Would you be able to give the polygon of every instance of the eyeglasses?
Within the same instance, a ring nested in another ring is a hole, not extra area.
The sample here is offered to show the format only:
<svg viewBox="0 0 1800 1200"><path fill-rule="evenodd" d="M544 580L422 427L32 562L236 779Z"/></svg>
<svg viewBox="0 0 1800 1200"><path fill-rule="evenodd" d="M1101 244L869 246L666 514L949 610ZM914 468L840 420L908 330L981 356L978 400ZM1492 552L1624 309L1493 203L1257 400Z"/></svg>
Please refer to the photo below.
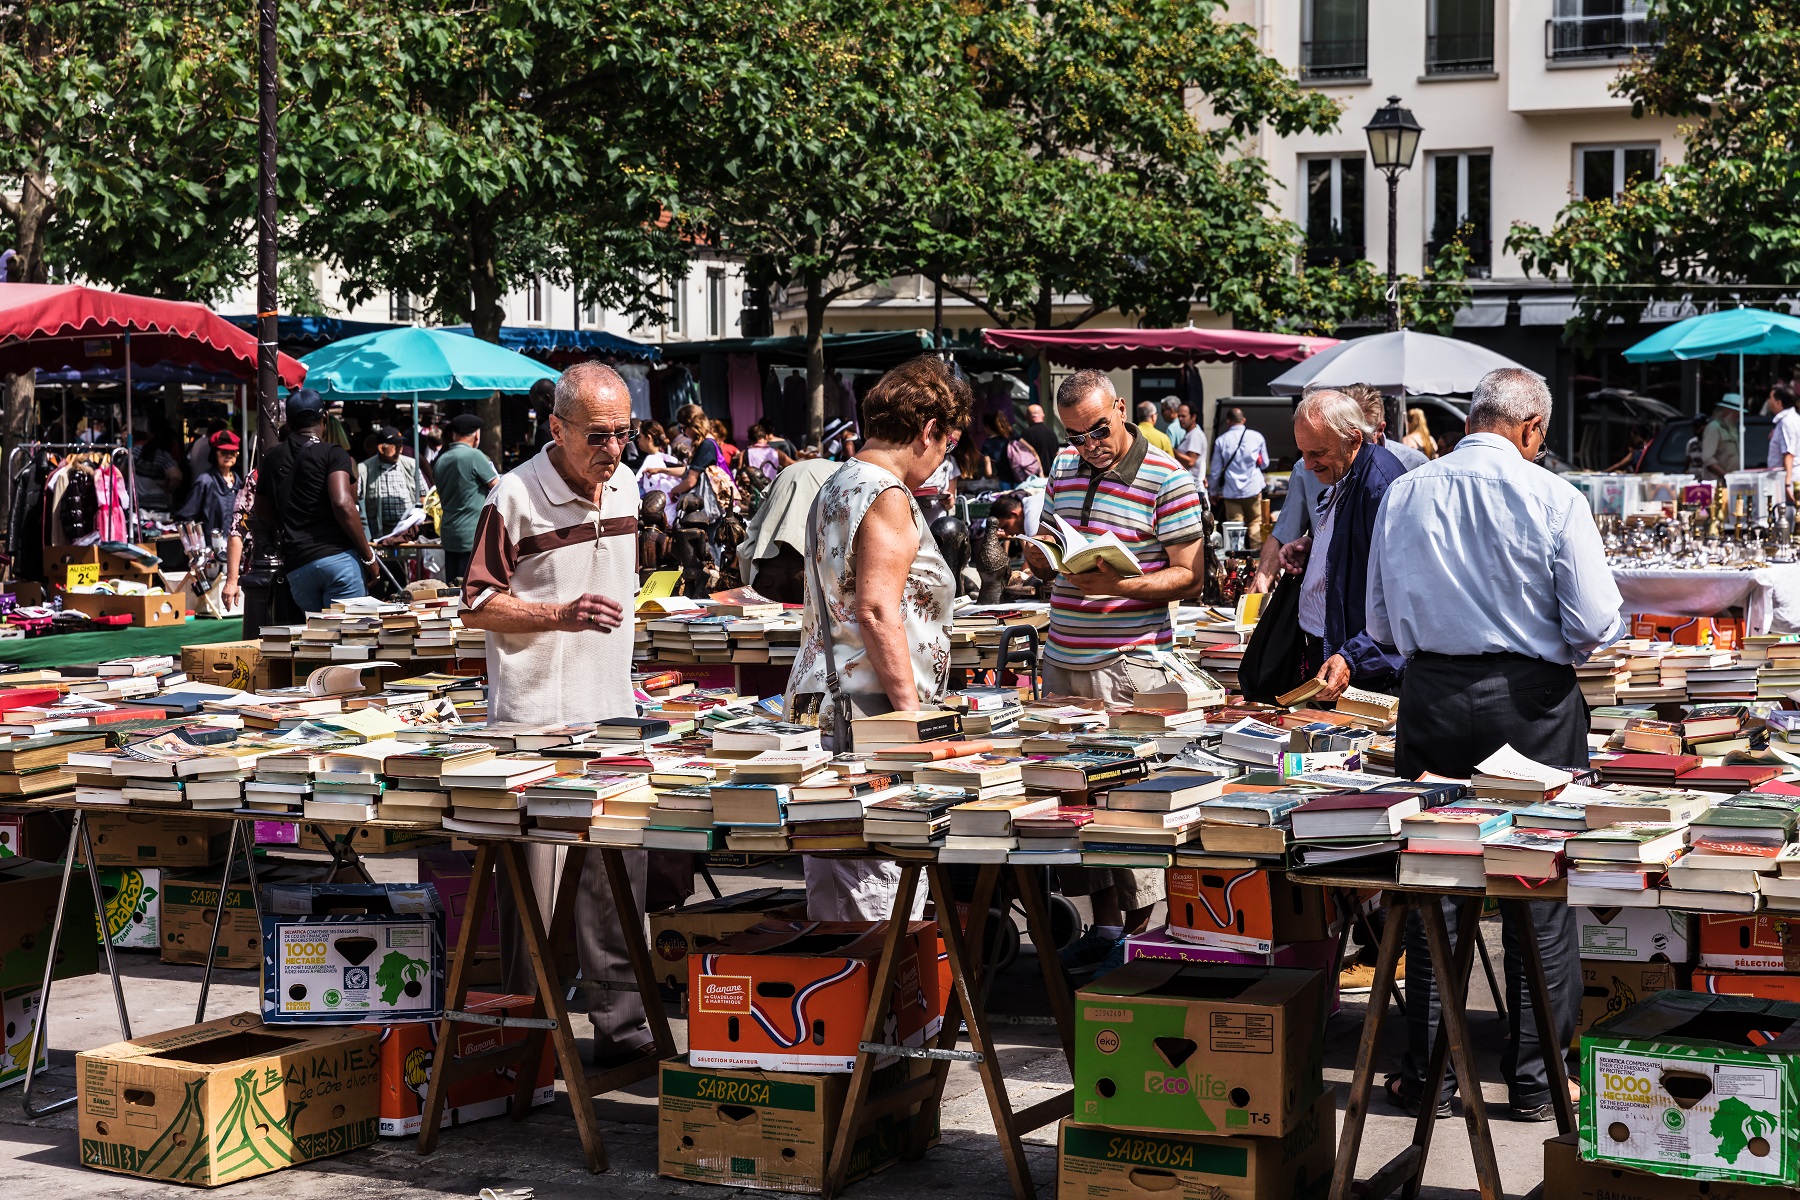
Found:
<svg viewBox="0 0 1800 1200"><path fill-rule="evenodd" d="M622 428L609 430L591 430L584 435L586 444L592 448L604 447L609 441L617 441L622 445L635 440L639 436L640 428L634 425Z"/></svg>
<svg viewBox="0 0 1800 1200"><path fill-rule="evenodd" d="M1110 436L1110 424L1108 419L1104 418L1098 421L1085 432L1078 433L1070 432L1066 434L1067 444L1078 449L1091 439L1103 441Z"/></svg>

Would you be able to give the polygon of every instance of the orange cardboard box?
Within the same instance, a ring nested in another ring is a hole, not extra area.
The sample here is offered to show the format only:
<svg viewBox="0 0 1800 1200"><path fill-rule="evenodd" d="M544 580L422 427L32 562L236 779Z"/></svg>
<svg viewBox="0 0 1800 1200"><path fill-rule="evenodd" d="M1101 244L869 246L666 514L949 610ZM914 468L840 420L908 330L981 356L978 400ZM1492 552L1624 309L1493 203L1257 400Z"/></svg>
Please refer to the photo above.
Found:
<svg viewBox="0 0 1800 1200"><path fill-rule="evenodd" d="M1765 912L1752 915L1698 914L1699 966L1716 970L1786 973L1800 973L1800 917Z"/></svg>
<svg viewBox="0 0 1800 1200"><path fill-rule="evenodd" d="M1739 995L1756 998L1800 1002L1800 975L1784 974L1726 972L1697 970L1694 974L1693 991L1713 994Z"/></svg>
<svg viewBox="0 0 1800 1200"><path fill-rule="evenodd" d="M871 982L885 935L885 922L766 922L726 938L712 952L690 957L689 1057L693 1066L838 1073L853 1071L870 998ZM911 952L900 962L879 1040L891 1044L921 1046L942 1010L938 989L936 924L922 921L908 924L907 937Z"/></svg>
<svg viewBox="0 0 1800 1200"><path fill-rule="evenodd" d="M418 1134L436 1048L438 1022L424 1021L358 1027L379 1033L379 1085L378 1134L391 1138ZM451 1084L440 1127L447 1127L509 1112L516 1092L518 1064L512 1064ZM528 1030L469 1023L458 1024L457 1055L465 1057L526 1040ZM503 1016L528 1016L534 1004L531 996L470 992L462 1011ZM555 1095L552 1046L546 1038L537 1068L530 1105L550 1104Z"/></svg>
<svg viewBox="0 0 1800 1200"><path fill-rule="evenodd" d="M1282 872L1254 868L1218 870L1209 868L1175 867L1167 870L1167 893L1169 908L1169 935L1183 941L1219 949L1266 955L1279 943L1319 941L1332 935L1326 889L1293 884Z"/></svg>

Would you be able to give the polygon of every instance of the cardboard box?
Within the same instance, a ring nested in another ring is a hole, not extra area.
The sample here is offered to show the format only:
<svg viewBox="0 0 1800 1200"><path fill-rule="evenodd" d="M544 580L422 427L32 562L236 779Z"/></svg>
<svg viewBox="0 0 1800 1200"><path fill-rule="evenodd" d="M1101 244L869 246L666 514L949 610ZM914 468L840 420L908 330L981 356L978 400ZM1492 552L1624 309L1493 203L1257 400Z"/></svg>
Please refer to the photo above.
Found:
<svg viewBox="0 0 1800 1200"><path fill-rule="evenodd" d="M211 940L212 924L216 914L220 888L218 879L184 878L173 872L164 875L161 900L161 962L204 965ZM235 882L226 889L224 921L217 944L215 962L219 967L248 969L259 968L263 962L261 926L250 889L244 882Z"/></svg>
<svg viewBox="0 0 1800 1200"><path fill-rule="evenodd" d="M869 1004L872 977L886 933L886 922L766 922L724 939L714 951L690 957L689 1057L694 1066L847 1073L853 1070ZM936 924L911 921L907 933L911 950L897 972L879 1040L890 1044L921 1045L934 1018L941 1017L936 978Z"/></svg>
<svg viewBox="0 0 1800 1200"><path fill-rule="evenodd" d="M1577 906L1575 910L1580 959L1643 962L1656 961L1684 964L1690 961L1690 914L1663 908L1596 908Z"/></svg>
<svg viewBox="0 0 1800 1200"><path fill-rule="evenodd" d="M1124 959L1127 963L1141 959L1190 963L1210 963L1243 966L1277 966L1310 969L1322 972L1327 982L1328 1013L1335 1014L1339 1009L1337 957L1340 947L1336 939L1276 945L1268 954L1256 954L1220 949L1188 942L1171 936L1165 928L1129 937L1125 941Z"/></svg>
<svg viewBox="0 0 1800 1200"><path fill-rule="evenodd" d="M140 628L150 627L179 626L186 620L186 593L152 593L145 595L113 595L98 593L65 593L63 597L65 609L81 612L91 617L110 616L124 614L130 617L132 626Z"/></svg>
<svg viewBox="0 0 1800 1200"><path fill-rule="evenodd" d="M0 814L0 859L18 857L57 861L67 852L68 832L66 825L49 812Z"/></svg>
<svg viewBox="0 0 1800 1200"><path fill-rule="evenodd" d="M1326 889L1291 883L1283 872L1258 869L1228 870L1176 867L1167 870L1169 916L1168 931L1171 937L1201 945L1256 954L1269 954L1277 943L1323 940L1331 935Z"/></svg>
<svg viewBox="0 0 1800 1200"><path fill-rule="evenodd" d="M1280 1138L1250 1137L1191 1137L1108 1128L1063 1119L1059 1126L1057 1200L1122 1200L1153 1197L1159 1200L1323 1200L1329 1188L1336 1148L1336 1109L1331 1092L1317 1098L1293 1131Z"/></svg>
<svg viewBox="0 0 1800 1200"><path fill-rule="evenodd" d="M1790 1189L1749 1184L1712 1182L1653 1174L1601 1163L1584 1161L1580 1156L1577 1135L1570 1134L1547 1140L1544 1149L1544 1200L1794 1200Z"/></svg>
<svg viewBox="0 0 1800 1200"><path fill-rule="evenodd" d="M427 1021L362 1026L378 1032L380 1071L379 1135L386 1137L417 1135L436 1051L437 1028ZM451 1083L440 1127L444 1128L510 1112L517 1087L517 1064ZM465 1057L526 1040L527 1030L465 1023L457 1025L456 1054ZM470 992L462 1009L467 1012L528 1017L535 1002L527 996ZM533 1107L552 1102L555 1095L554 1049L546 1037L536 1069L530 1103Z"/></svg>
<svg viewBox="0 0 1800 1200"><path fill-rule="evenodd" d="M146 563L107 551L95 544L81 546L59 545L45 545L44 550L44 566L52 582L60 586L66 577L66 567L73 565L95 564L102 578L119 577L136 580L146 580L155 573L156 568ZM153 555L159 553L154 543L138 543L138 548Z"/></svg>
<svg viewBox="0 0 1800 1200"><path fill-rule="evenodd" d="M659 1078L659 1174L667 1178L752 1189L805 1193L821 1193L827 1161L848 1088L847 1074L798 1074L751 1070L704 1069L693 1066L685 1057L663 1061ZM854 1141L848 1180L854 1181L898 1162L918 1120L933 1122L928 1145L937 1142L936 1112L922 1113L918 1103L879 1118ZM871 1082L871 1098L909 1077L906 1064L885 1069Z"/></svg>
<svg viewBox="0 0 1800 1200"><path fill-rule="evenodd" d="M370 1145L375 1140L380 1089L376 1034L364 1028L268 1028L251 1013L242 1014L80 1053L76 1061L80 1158L84 1166L141 1177L213 1186Z"/></svg>
<svg viewBox="0 0 1800 1200"><path fill-rule="evenodd" d="M259 690L269 687L269 665L262 657L259 640L251 640L184 647L181 656L181 668L192 680L243 690Z"/></svg>
<svg viewBox="0 0 1800 1200"><path fill-rule="evenodd" d="M1711 969L1793 973L1800 973L1800 916L1764 912L1750 915L1699 914L1699 966Z"/></svg>
<svg viewBox="0 0 1800 1200"><path fill-rule="evenodd" d="M27 985L41 986L49 948L63 868L57 864L27 859L0 859L0 991ZM94 936L95 923L92 887L80 867L72 874L53 978L60 979L95 973L98 968L98 944Z"/></svg>
<svg viewBox="0 0 1800 1200"><path fill-rule="evenodd" d="M161 948L160 912L161 872L155 868L120 868L98 868L102 892L105 899L105 930L96 922L96 938L109 937L115 949L137 949L157 951Z"/></svg>
<svg viewBox="0 0 1800 1200"><path fill-rule="evenodd" d="M34 1037L42 1005L40 983L0 991L0 1088L22 1081L28 1069L27 1057L35 1040L37 1047L37 1071L43 1071L48 1067L47 1038L38 1042Z"/></svg>
<svg viewBox="0 0 1800 1200"><path fill-rule="evenodd" d="M1698 1179L1800 1186L1800 1003L1665 990L1605 1021L1582 1038L1579 1140L1584 1159Z"/></svg>
<svg viewBox="0 0 1800 1200"><path fill-rule="evenodd" d="M1800 975L1785 974L1724 972L1704 970L1694 972L1693 990L1713 995L1733 995L1800 1003Z"/></svg>
<svg viewBox="0 0 1800 1200"><path fill-rule="evenodd" d="M688 960L690 953L710 950L729 935L738 933L766 920L805 920L805 888L769 887L688 904L649 914L649 937L663 985L677 993L686 993L689 975Z"/></svg>
<svg viewBox="0 0 1800 1200"><path fill-rule="evenodd" d="M1320 972L1294 969L1197 965L1139 959L1077 991L1074 1117L1083 1122L1121 1128L1278 1138L1294 1130L1323 1090L1324 981Z"/></svg>
<svg viewBox="0 0 1800 1200"><path fill-rule="evenodd" d="M1651 994L1683 986L1680 969L1671 964L1656 962L1643 963L1603 961L1582 961L1583 993L1575 1045L1579 1046L1579 1037L1603 1019L1623 1012Z"/></svg>
<svg viewBox="0 0 1800 1200"><path fill-rule="evenodd" d="M102 813L90 811L87 821L98 866L204 867L223 862L228 845L230 829L229 820L186 815L137 812Z"/></svg>
<svg viewBox="0 0 1800 1200"><path fill-rule="evenodd" d="M279 884L262 886L263 1016L270 1023L324 1024L435 1020L442 1017L446 969L443 909L431 885L395 884Z"/></svg>
<svg viewBox="0 0 1800 1200"><path fill-rule="evenodd" d="M446 942L453 952L461 937L472 879L472 855L443 848L421 852L417 858L419 882L431 884L437 891L446 918ZM490 900L475 942L477 957L498 953L500 941L499 906L493 900L494 893L490 891Z"/></svg>

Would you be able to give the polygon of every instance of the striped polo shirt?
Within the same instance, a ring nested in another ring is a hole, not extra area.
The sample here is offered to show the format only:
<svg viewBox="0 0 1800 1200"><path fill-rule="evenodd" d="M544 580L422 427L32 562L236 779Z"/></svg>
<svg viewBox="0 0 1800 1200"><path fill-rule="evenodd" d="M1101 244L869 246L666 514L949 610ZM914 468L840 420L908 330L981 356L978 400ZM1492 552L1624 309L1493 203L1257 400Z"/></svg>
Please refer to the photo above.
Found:
<svg viewBox="0 0 1800 1200"><path fill-rule="evenodd" d="M1093 471L1072 447L1061 449L1054 462L1049 489L1050 509L1084 535L1112 532L1134 553L1147 575L1168 565L1167 547L1193 542L1202 536L1202 499L1190 473L1169 454L1155 448L1135 429L1132 447L1101 479L1084 518ZM1058 577L1052 592L1046 658L1068 667L1090 669L1108 665L1133 648L1169 647L1173 639L1170 602L1144 602L1122 597L1090 597Z"/></svg>

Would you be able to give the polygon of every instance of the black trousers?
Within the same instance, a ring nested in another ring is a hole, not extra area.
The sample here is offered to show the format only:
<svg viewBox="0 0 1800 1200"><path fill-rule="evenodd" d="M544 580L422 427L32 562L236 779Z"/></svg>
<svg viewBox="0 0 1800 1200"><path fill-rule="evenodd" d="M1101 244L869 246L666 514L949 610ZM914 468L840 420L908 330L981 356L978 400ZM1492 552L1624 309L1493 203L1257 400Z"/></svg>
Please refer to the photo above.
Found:
<svg viewBox="0 0 1800 1200"><path fill-rule="evenodd" d="M1401 685L1395 765L1401 775L1412 779L1427 771L1454 778L1469 778L1479 762L1507 743L1528 758L1554 766L1574 767L1587 765L1587 710L1571 667L1508 654L1456 657L1419 653L1410 660ZM1534 1014L1523 978L1522 932L1509 905L1503 909L1503 961L1507 994L1509 1039L1500 1062L1512 1105L1533 1108L1549 1101L1548 1078ZM1578 1022L1582 982L1573 910L1561 902L1529 902L1558 1038L1557 1052L1566 1052ZM1421 1093L1441 1010L1432 962L1421 922L1413 916L1406 931L1406 1000L1409 1042L1401 1066L1401 1091L1415 1098ZM1455 901L1446 899L1443 906L1453 952L1457 943ZM1455 1092L1454 1072L1446 1072L1442 1099Z"/></svg>

